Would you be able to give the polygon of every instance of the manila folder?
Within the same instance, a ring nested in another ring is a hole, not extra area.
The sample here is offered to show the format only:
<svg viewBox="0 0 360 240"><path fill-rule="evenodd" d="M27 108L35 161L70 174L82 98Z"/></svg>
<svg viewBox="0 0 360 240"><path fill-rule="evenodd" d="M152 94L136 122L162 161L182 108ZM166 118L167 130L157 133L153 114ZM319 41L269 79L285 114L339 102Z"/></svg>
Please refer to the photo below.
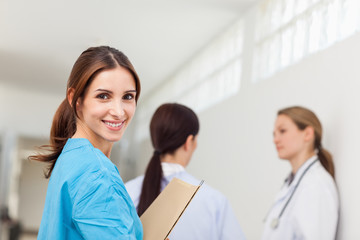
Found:
<svg viewBox="0 0 360 240"><path fill-rule="evenodd" d="M141 216L140 219L143 225L144 236L142 240L162 240L166 239L188 205L202 184L203 180L198 186L192 185L174 177L172 180L159 195Z"/></svg>

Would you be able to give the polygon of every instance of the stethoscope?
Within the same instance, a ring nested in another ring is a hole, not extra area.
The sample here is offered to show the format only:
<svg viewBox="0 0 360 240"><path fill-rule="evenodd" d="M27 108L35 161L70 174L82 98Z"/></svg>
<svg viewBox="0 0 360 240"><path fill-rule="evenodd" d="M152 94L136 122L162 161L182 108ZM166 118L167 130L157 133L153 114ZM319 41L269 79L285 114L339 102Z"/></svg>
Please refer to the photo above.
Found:
<svg viewBox="0 0 360 240"><path fill-rule="evenodd" d="M319 159L317 159L311 163L304 171L300 177L299 180L295 186L294 189L289 198L283 207L280 213L277 218L275 218L272 220L270 225L272 229L276 229L278 227L280 219L287 207L292 198L296 191L296 190L300 183L302 179L306 173Z"/></svg>

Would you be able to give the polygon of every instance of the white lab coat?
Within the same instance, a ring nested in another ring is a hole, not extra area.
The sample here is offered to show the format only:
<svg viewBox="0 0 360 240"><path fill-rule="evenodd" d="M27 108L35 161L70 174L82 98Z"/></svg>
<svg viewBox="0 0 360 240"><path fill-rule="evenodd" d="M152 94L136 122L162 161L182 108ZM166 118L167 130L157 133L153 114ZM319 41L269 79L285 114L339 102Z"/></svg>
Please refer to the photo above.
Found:
<svg viewBox="0 0 360 240"><path fill-rule="evenodd" d="M265 221L265 225L262 240L332 240L336 238L339 213L339 204L337 188L333 179L329 173L324 168L316 156L313 156L303 164L296 174L294 179L289 186L287 181L277 196L273 205ZM294 189L300 177L307 167L314 161L316 161L305 174L297 188L293 196L279 220L278 228L274 229L271 226L272 221L278 217Z"/></svg>
<svg viewBox="0 0 360 240"><path fill-rule="evenodd" d="M216 190L204 183L183 214L170 234L169 239L174 240L244 240L245 237L229 203L225 196ZM126 188L136 207L138 206L143 179L145 177L141 176L130 181L125 184ZM201 182L189 174L185 171L182 171L163 178L162 185L162 189L175 177L194 185L197 185Z"/></svg>

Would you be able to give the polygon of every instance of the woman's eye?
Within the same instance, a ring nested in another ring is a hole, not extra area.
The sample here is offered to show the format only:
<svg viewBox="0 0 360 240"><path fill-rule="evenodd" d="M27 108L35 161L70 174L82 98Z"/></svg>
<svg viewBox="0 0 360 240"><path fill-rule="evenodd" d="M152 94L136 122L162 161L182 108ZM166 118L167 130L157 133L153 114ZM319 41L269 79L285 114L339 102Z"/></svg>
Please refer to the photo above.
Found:
<svg viewBox="0 0 360 240"><path fill-rule="evenodd" d="M123 99L128 100L132 100L134 97L134 95L132 94L127 94L123 96Z"/></svg>
<svg viewBox="0 0 360 240"><path fill-rule="evenodd" d="M109 97L108 94L101 94L97 95L97 98L105 100L110 98Z"/></svg>
<svg viewBox="0 0 360 240"><path fill-rule="evenodd" d="M280 129L280 133L285 133L287 131L284 129Z"/></svg>

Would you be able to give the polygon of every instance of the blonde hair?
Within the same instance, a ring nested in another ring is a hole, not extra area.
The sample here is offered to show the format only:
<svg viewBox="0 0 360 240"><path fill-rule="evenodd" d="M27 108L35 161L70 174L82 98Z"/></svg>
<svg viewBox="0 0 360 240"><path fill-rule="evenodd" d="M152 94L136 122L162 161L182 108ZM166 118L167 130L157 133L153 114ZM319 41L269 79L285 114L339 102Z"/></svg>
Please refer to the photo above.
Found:
<svg viewBox="0 0 360 240"><path fill-rule="evenodd" d="M300 130L304 130L305 128L309 126L313 128L315 137L314 142L314 149L317 149L317 154L322 165L329 173L335 179L335 169L332 157L328 151L322 147L322 127L320 122L316 115L310 110L306 108L298 106L294 106L292 107L285 108L278 111L278 115L285 115L292 119L292 120L297 126Z"/></svg>

